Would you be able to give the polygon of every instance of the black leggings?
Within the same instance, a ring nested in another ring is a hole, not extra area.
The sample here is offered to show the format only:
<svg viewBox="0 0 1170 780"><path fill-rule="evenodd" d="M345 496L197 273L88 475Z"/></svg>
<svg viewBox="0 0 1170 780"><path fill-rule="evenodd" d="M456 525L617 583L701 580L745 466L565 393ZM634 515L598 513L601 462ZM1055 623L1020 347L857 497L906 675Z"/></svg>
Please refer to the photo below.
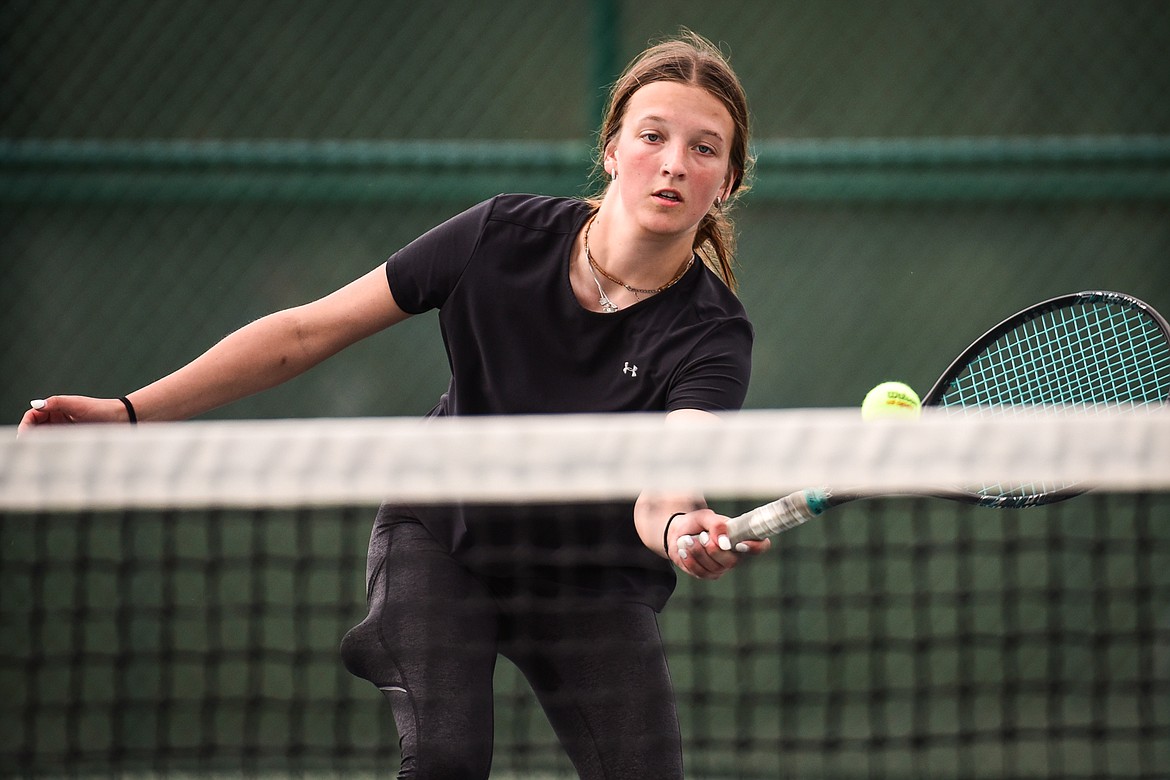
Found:
<svg viewBox="0 0 1170 780"><path fill-rule="evenodd" d="M375 684L391 703L402 750L401 778L487 778L491 767L493 732L493 676L497 654L510 659L525 675L581 778L682 778L681 739L670 681L655 613L649 606L595 597L540 596L529 592L504 592L497 582L477 577L449 555L418 522L386 522L380 517L371 541L369 564L369 616L344 637L341 654L350 672Z"/></svg>

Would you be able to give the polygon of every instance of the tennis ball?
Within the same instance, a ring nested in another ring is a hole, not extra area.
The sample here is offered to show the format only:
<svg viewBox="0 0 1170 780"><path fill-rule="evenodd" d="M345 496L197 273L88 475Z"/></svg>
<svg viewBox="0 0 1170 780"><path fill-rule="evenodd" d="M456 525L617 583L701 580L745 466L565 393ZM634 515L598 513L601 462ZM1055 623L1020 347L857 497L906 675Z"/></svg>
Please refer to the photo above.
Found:
<svg viewBox="0 0 1170 780"><path fill-rule="evenodd" d="M904 383L898 382L884 382L871 389L865 397L862 406L862 418L866 421L882 419L916 419L921 413L921 402L914 390Z"/></svg>

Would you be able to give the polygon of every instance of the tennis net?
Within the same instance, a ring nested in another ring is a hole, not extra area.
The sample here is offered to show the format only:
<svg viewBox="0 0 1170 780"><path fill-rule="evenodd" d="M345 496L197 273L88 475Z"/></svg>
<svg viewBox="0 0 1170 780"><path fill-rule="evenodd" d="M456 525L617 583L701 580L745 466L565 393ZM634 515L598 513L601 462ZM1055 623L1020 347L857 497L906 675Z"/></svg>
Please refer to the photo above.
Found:
<svg viewBox="0 0 1170 780"><path fill-rule="evenodd" d="M682 578L660 621L679 707L688 777L1159 777L1170 761L1170 417L1157 412L1039 417L1010 414L958 419L930 413L915 423L862 424L854 410L748 411L713 423L666 427L658 415L410 420L312 420L83 427L0 434L0 686L0 767L6 776L386 773L396 766L398 742L389 708L371 685L348 675L338 658L338 641L365 616L365 554L374 512L383 498L423 505L460 501L512 504L628 500L641 489L702 489L716 508L730 515L804 486L827 484L913 492L946 483L1072 479L1092 492L1052 506L998 511L908 495L848 504L778 538L773 550L712 583ZM494 776L571 776L573 772L520 672L503 662L496 669Z"/></svg>

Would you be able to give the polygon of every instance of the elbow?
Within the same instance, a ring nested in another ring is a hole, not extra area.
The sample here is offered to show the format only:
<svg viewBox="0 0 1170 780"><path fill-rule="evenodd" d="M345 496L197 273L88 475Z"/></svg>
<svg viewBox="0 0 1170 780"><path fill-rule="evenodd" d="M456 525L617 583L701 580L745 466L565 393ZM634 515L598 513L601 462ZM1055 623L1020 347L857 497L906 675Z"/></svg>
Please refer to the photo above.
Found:
<svg viewBox="0 0 1170 780"><path fill-rule="evenodd" d="M268 355L278 370L293 376L309 368L321 359L314 356L320 349L318 337L314 334L314 330L297 309L290 309L271 314L261 320L267 320L270 337L266 340L269 346Z"/></svg>

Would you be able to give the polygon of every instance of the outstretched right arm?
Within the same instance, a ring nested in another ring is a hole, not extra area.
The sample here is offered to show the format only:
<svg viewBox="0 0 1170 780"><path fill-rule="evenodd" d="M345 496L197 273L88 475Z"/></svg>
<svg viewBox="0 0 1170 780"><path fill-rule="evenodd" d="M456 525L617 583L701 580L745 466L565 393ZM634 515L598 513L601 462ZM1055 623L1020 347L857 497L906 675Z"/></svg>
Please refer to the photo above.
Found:
<svg viewBox="0 0 1170 780"><path fill-rule="evenodd" d="M171 374L128 395L140 421L184 420L285 382L354 343L410 316L397 305L388 287L384 264L327 296L304 305L270 314L233 332L196 359ZM42 408L28 410L20 424L20 432L42 424L127 421L127 410L120 400L58 395L46 398Z"/></svg>

